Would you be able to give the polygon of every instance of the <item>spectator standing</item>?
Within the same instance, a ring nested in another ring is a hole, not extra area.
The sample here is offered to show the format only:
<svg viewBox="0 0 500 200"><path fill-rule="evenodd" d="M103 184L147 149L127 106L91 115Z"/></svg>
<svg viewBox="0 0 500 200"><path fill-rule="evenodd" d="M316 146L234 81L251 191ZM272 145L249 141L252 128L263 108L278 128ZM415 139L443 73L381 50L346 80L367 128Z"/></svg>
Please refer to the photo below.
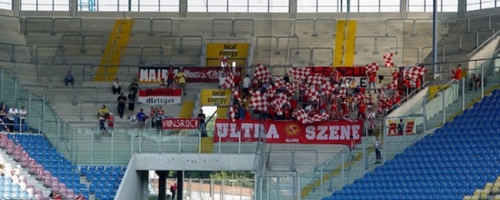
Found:
<svg viewBox="0 0 500 200"><path fill-rule="evenodd" d="M117 99L118 104L117 109L118 113L120 118L123 118L125 107L127 99L128 98L124 96L124 93L120 93L120 94Z"/></svg>
<svg viewBox="0 0 500 200"><path fill-rule="evenodd" d="M158 108L155 109L153 106L151 106L149 116L149 118L151 122L151 128L157 127L156 126L156 120L155 116L156 118Z"/></svg>
<svg viewBox="0 0 500 200"><path fill-rule="evenodd" d="M285 83L289 83L290 81L290 79L288 73L285 73L284 78L283 79Z"/></svg>
<svg viewBox="0 0 500 200"><path fill-rule="evenodd" d="M459 63L457 66L457 70L456 68L454 79L456 80L460 80L461 78L461 66Z"/></svg>
<svg viewBox="0 0 500 200"><path fill-rule="evenodd" d="M170 66L170 67L167 73L167 87L171 87L172 83L173 83L175 78L175 74L173 66Z"/></svg>
<svg viewBox="0 0 500 200"><path fill-rule="evenodd" d="M381 143L379 139L377 138L379 137L377 137L374 144L375 152L376 156L376 160L375 164L380 164L381 162L381 151L380 151L382 147L381 148Z"/></svg>
<svg viewBox="0 0 500 200"><path fill-rule="evenodd" d="M251 80L248 74L246 74L244 79L243 80L243 95L244 93L243 99L246 99L250 94L249 90L251 82Z"/></svg>
<svg viewBox="0 0 500 200"><path fill-rule="evenodd" d="M163 109L164 108L160 107L156 110L159 110L157 111L156 120L156 126L157 124L156 128L160 130L161 128L162 130L162 121L164 117L165 114Z"/></svg>
<svg viewBox="0 0 500 200"><path fill-rule="evenodd" d="M202 109L200 109L200 112L197 117L199 121L199 125L200 129L205 129L205 121L206 115L204 114Z"/></svg>
<svg viewBox="0 0 500 200"><path fill-rule="evenodd" d="M358 116L357 114L358 119L362 120L366 119L366 107L367 107L365 102L366 101L362 100L358 103Z"/></svg>
<svg viewBox="0 0 500 200"><path fill-rule="evenodd" d="M176 197L178 186L177 188L177 183L175 183L170 187L170 191L172 195L172 199L175 199Z"/></svg>
<svg viewBox="0 0 500 200"><path fill-rule="evenodd" d="M26 106L22 106L20 110L19 111L20 124L23 124L28 113L25 107Z"/></svg>
<svg viewBox="0 0 500 200"><path fill-rule="evenodd" d="M122 85L118 78L115 78L115 80L112 85L112 93L115 94L120 94L121 92L121 85Z"/></svg>
<svg viewBox="0 0 500 200"><path fill-rule="evenodd" d="M369 78L368 87L368 93L370 93L370 91L372 88L373 86L373 90L376 94L376 87L375 83L377 74L376 72L367 72L368 80Z"/></svg>
<svg viewBox="0 0 500 200"><path fill-rule="evenodd" d="M218 79L219 79L219 88L221 89L223 85L225 82L226 76L224 72L221 72Z"/></svg>
<svg viewBox="0 0 500 200"><path fill-rule="evenodd" d="M113 134L114 126L114 117L112 112L110 112L107 118L107 120L108 130L107 130L109 134Z"/></svg>
<svg viewBox="0 0 500 200"><path fill-rule="evenodd" d="M184 95L186 95L185 87L186 79L186 75L183 69L181 69L179 73L178 73L176 77Z"/></svg>
<svg viewBox="0 0 500 200"><path fill-rule="evenodd" d="M65 79L65 85L68 86L68 84L71 84L73 87L74 83L74 76L71 70L68 70L68 73L66 75L64 81Z"/></svg>
<svg viewBox="0 0 500 200"><path fill-rule="evenodd" d="M7 117L8 115L8 120L9 126L8 126L11 131L13 130L13 125L15 118L17 118L19 113L17 108L15 107L17 106L13 106L13 107L9 109L8 113Z"/></svg>
<svg viewBox="0 0 500 200"><path fill-rule="evenodd" d="M356 147L356 144L354 139L352 135L350 136L349 149L349 162L353 161L354 159L354 152L353 152Z"/></svg>
<svg viewBox="0 0 500 200"><path fill-rule="evenodd" d="M129 115L132 116L135 109L136 95L132 92L130 92L128 96L128 107Z"/></svg>
<svg viewBox="0 0 500 200"><path fill-rule="evenodd" d="M136 114L136 118L138 122L139 128L141 128L145 126L145 121L147 116L146 115L143 111L142 107L139 112Z"/></svg>
<svg viewBox="0 0 500 200"><path fill-rule="evenodd" d="M130 93L131 92L135 95L133 96L137 96L137 95L139 88L139 84L138 84L136 79L133 79L129 86Z"/></svg>

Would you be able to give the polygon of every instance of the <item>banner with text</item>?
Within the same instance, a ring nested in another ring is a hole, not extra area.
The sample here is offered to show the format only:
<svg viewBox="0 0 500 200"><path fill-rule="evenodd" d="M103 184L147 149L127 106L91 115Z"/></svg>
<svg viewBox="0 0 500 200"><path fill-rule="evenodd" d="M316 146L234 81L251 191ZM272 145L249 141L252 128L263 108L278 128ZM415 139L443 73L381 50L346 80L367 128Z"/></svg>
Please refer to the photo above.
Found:
<svg viewBox="0 0 500 200"><path fill-rule="evenodd" d="M347 80L348 85L349 84L353 81L359 86L365 88L368 86L368 79L366 75L366 68L363 66L352 66L334 67L328 66L330 67L306 67L308 68L314 73L319 73L326 77L331 77L333 74L333 69L335 68L337 72L341 74L341 79L339 80L343 83Z"/></svg>
<svg viewBox="0 0 500 200"><path fill-rule="evenodd" d="M200 100L200 104L203 106L227 106L231 105L231 95L232 93L230 89L202 89L201 91Z"/></svg>
<svg viewBox="0 0 500 200"><path fill-rule="evenodd" d="M195 118L196 119L188 118L167 118L162 120L162 129L198 129L199 127L199 120Z"/></svg>
<svg viewBox="0 0 500 200"><path fill-rule="evenodd" d="M245 66L247 59L249 51L250 45L249 43L208 43L206 46L206 66L221 66L221 60L220 62L221 57L226 57L230 66L232 62L236 62L236 66Z"/></svg>
<svg viewBox="0 0 500 200"><path fill-rule="evenodd" d="M219 81L219 73L222 72L220 67L182 67L186 76L186 82L213 82L215 83ZM139 67L138 80L139 83L159 83L163 79L167 80L169 67L164 65L155 65L152 67ZM242 68L231 68L234 70L235 76L241 76ZM174 66L173 71L176 76L180 68Z"/></svg>
<svg viewBox="0 0 500 200"><path fill-rule="evenodd" d="M352 136L356 143L360 142L363 129L363 121L328 121L311 124L303 124L296 121L284 121L268 120L264 121L254 120L238 120L234 122L228 119L217 119L215 125L214 142L218 142L220 137L221 142L237 142L241 140L241 142L254 142L259 140L259 132L260 134L263 130L266 138L266 143L289 143L312 144L341 144L346 145L350 144L350 137Z"/></svg>
<svg viewBox="0 0 500 200"><path fill-rule="evenodd" d="M182 89L161 88L157 88L155 89L141 89L139 90L139 94L138 101L145 104L154 105L180 104L181 102Z"/></svg>
<svg viewBox="0 0 500 200"><path fill-rule="evenodd" d="M385 123L388 131L387 134L389 136L395 136L412 135L416 133L415 122L415 118L413 117L403 117L401 118L392 118L386 119Z"/></svg>

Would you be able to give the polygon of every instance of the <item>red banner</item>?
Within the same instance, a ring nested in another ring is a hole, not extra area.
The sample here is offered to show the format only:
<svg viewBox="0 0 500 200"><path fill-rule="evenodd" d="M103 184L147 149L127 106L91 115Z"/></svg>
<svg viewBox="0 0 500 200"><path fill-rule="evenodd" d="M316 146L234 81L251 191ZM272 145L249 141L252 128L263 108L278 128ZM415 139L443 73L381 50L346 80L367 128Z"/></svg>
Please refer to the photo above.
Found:
<svg viewBox="0 0 500 200"><path fill-rule="evenodd" d="M162 120L162 129L198 129L199 127L199 121L198 119L186 118L168 118Z"/></svg>
<svg viewBox="0 0 500 200"><path fill-rule="evenodd" d="M215 83L219 81L219 72L225 69L219 67L183 67L186 77L186 82L213 82ZM155 66L151 67L139 67L138 79L139 83L159 83L163 79L167 80L168 73L169 67L167 66ZM231 70L235 70L235 76L239 77L241 74L242 68L230 68ZM174 67L173 70L176 76L179 71L179 67Z"/></svg>
<svg viewBox="0 0 500 200"><path fill-rule="evenodd" d="M329 121L310 124L302 124L297 121L285 121L267 120L263 121L255 120L238 120L234 122L230 120L221 119L217 119L215 125L214 142L218 142L220 137L220 142L238 142L241 137L241 142L253 142L258 141L260 131L264 131L266 138L266 143L289 143L312 144L340 144L349 145L351 135L357 144L360 142L363 128L363 121Z"/></svg>
<svg viewBox="0 0 500 200"><path fill-rule="evenodd" d="M352 66L348 67L335 67L336 70L340 73L342 77L366 77L366 70L365 66ZM331 76L331 75L333 71L333 67L329 66L330 67L306 67L308 68L314 73L319 73L325 76Z"/></svg>

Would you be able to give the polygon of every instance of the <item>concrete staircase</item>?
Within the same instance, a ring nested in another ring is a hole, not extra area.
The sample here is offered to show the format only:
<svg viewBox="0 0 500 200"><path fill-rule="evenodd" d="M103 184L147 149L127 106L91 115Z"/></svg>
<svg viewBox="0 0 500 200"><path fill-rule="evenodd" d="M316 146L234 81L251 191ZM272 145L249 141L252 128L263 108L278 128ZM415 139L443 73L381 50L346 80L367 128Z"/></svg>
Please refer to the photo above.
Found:
<svg viewBox="0 0 500 200"><path fill-rule="evenodd" d="M35 190L39 190L43 192L43 196L47 196L51 193L51 189L44 186L44 185L43 181L41 181L37 180L35 175L33 175L29 174L29 169L25 168L21 168L20 172L20 176L24 176L26 179L27 184L30 184L34 186ZM3 150L0 150L0 155L5 159L6 163L10 163L11 164L13 169L15 169L16 165L20 165L23 163L17 162L16 162L12 156L7 154L5 150L1 149Z"/></svg>

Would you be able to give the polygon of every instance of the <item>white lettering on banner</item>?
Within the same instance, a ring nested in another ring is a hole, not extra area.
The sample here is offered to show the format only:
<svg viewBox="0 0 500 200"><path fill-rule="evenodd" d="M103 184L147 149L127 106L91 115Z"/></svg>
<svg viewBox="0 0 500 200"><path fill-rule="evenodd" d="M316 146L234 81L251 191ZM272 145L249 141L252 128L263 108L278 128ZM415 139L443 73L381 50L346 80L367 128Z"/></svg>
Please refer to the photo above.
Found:
<svg viewBox="0 0 500 200"><path fill-rule="evenodd" d="M241 137L246 139L255 138L259 138L259 132L264 129L266 138L271 139L279 139L280 137L277 128L275 124L270 124L267 130L265 130L264 125L256 123L241 123L241 127L237 128L237 123L216 123L216 127L218 136L222 138L237 138ZM305 136L307 140L321 140L325 141L330 140L349 140L351 135L353 136L353 139L358 140L361 136L359 133L360 129L360 125L356 125L318 126L310 125L305 128ZM298 139L294 138L288 138L289 142L298 142Z"/></svg>
<svg viewBox="0 0 500 200"><path fill-rule="evenodd" d="M199 123L198 120L188 119L165 119L162 121L162 125L163 127L172 128L197 128Z"/></svg>
<svg viewBox="0 0 500 200"><path fill-rule="evenodd" d="M240 137L241 134L243 138L252 138L251 131L252 128L254 132L253 138L259 138L259 130L264 130L264 126L259 124L247 123L242 123L241 126L241 130L236 130L237 123L216 123L217 132L220 137L224 138L228 136L228 134L230 138L236 138ZM272 124L269 127L266 134L266 138L279 139L280 137L277 130L276 126Z"/></svg>
<svg viewBox="0 0 500 200"><path fill-rule="evenodd" d="M166 80L168 76L168 69L140 69L140 75L139 82L160 82L162 79ZM177 69L174 69L174 73L177 73Z"/></svg>
<svg viewBox="0 0 500 200"><path fill-rule="evenodd" d="M360 126L358 125L343 125L339 126L307 126L305 130L306 134L305 136L307 140L349 140L352 132L353 139L358 140L356 139L360 139L360 133L359 135ZM339 136L339 129L340 131L340 139Z"/></svg>

